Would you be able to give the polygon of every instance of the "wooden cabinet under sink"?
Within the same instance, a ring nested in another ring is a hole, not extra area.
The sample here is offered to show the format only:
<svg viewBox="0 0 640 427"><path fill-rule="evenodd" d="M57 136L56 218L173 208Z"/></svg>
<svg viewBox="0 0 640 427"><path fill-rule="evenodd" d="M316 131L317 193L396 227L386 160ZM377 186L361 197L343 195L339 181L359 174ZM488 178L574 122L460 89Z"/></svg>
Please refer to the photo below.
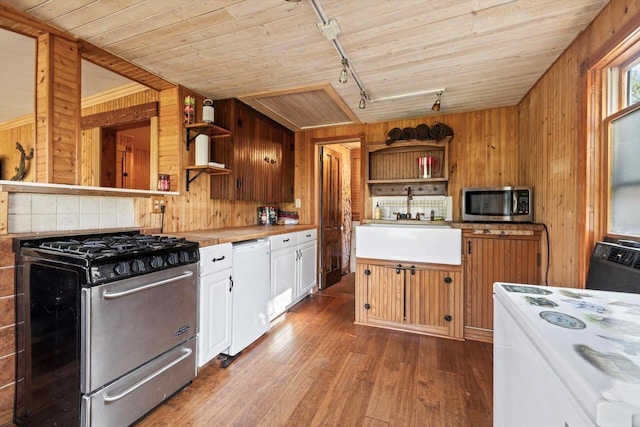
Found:
<svg viewBox="0 0 640 427"><path fill-rule="evenodd" d="M377 260L360 260L356 267L356 286L355 290L356 304L355 322L359 324L418 333L462 339L463 331L463 306L462 302L463 284L462 266L425 264L417 263L401 263Z"/></svg>

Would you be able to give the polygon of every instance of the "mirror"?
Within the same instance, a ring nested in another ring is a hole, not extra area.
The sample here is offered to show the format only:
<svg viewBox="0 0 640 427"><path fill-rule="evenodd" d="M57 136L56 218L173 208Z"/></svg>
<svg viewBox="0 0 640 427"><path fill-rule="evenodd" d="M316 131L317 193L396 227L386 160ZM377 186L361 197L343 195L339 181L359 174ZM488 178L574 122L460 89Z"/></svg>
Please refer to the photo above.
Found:
<svg viewBox="0 0 640 427"><path fill-rule="evenodd" d="M30 156L35 144L35 86L36 42L33 38L21 35L8 30L0 29L0 55L3 59L0 63L0 179L33 182L35 175ZM19 143L25 155L23 155L16 143Z"/></svg>

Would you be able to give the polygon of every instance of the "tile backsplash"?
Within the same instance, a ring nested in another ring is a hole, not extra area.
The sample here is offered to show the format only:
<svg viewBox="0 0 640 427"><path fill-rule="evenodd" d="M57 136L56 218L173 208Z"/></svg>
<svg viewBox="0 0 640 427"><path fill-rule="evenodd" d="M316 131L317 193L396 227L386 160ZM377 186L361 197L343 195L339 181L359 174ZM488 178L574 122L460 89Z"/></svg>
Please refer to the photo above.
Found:
<svg viewBox="0 0 640 427"><path fill-rule="evenodd" d="M8 233L15 233L69 231L123 227L136 227L136 222L133 198L125 197L58 195L23 193L10 193L8 208Z"/></svg>
<svg viewBox="0 0 640 427"><path fill-rule="evenodd" d="M412 200L410 200L410 212L413 214L419 213L424 218L429 218L432 210L435 217L441 216L447 221L452 221L452 197L448 196L412 196ZM383 219L395 219L397 213L407 213L407 196L381 196L379 197L372 197L372 213L378 203L382 211Z"/></svg>

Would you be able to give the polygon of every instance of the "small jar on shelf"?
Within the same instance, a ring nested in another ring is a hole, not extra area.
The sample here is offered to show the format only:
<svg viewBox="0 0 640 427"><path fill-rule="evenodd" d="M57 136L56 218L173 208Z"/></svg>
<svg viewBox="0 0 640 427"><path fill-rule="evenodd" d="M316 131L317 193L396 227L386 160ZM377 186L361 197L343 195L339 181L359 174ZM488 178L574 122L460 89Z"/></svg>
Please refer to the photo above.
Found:
<svg viewBox="0 0 640 427"><path fill-rule="evenodd" d="M170 175L166 174L159 174L158 177L157 190L160 191L170 191Z"/></svg>

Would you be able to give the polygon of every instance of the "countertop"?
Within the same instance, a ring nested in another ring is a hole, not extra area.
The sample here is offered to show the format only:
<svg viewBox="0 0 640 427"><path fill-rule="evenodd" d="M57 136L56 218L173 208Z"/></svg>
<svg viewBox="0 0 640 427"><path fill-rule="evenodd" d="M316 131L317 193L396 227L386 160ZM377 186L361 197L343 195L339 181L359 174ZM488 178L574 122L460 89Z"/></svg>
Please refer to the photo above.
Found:
<svg viewBox="0 0 640 427"><path fill-rule="evenodd" d="M186 239L190 241L197 242L202 247L225 243L231 243L267 237L287 233L312 229L316 229L317 225L287 225L259 226L251 226L224 228L216 229L166 233L165 234Z"/></svg>
<svg viewBox="0 0 640 427"><path fill-rule="evenodd" d="M411 225L440 226L446 226L455 228L459 228L463 230L527 230L540 231L544 229L543 224L531 223L512 223L504 222L500 223L492 222L483 223L479 222L460 222L444 221L440 220L436 221L424 220L398 220L382 219L378 220L368 219L362 220L362 225L367 224Z"/></svg>

